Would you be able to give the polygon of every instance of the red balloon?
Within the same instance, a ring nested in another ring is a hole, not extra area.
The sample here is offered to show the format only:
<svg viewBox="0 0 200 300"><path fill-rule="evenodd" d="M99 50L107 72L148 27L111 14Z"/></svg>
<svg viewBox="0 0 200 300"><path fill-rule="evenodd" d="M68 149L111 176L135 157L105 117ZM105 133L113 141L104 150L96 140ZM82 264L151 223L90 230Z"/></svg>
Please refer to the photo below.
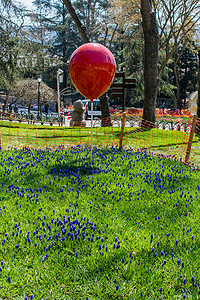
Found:
<svg viewBox="0 0 200 300"><path fill-rule="evenodd" d="M116 65L114 57L112 53L107 48L100 44L96 43L88 43L82 45L74 51L70 59L69 68L70 76L73 83L76 88L82 95L91 100L96 99L107 91L111 84L113 80L115 75Z"/></svg>

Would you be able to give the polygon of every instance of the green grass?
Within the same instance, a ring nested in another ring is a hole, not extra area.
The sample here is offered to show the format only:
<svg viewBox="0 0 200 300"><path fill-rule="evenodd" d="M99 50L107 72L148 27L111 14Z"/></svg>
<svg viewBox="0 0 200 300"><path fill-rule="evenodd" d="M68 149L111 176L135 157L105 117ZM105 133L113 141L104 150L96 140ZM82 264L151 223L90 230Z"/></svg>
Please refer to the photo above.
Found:
<svg viewBox="0 0 200 300"><path fill-rule="evenodd" d="M200 279L199 205L200 197L199 171L193 170L179 162L153 156L145 151L119 150L115 148L98 149L94 148L92 165L90 162L90 150L79 146L63 150L7 150L0 153L0 259L3 263L0 273L0 299L30 299L32 294L37 299L98 299L140 299L141 294L147 299L183 299L183 294L189 299L198 299ZM78 233L79 224L87 227L82 227L76 239L66 238L68 232L75 234L74 227ZM194 276L195 287L190 279ZM68 218L76 223L69 224ZM83 240L82 231L86 232ZM119 240L120 247L116 248ZM176 263L180 258L181 264ZM46 251L50 245L50 250ZM48 257L44 260L47 253Z"/></svg>
<svg viewBox="0 0 200 300"><path fill-rule="evenodd" d="M28 147L41 149L52 148L56 148L60 145L66 147L70 145L90 145L91 140L90 135L90 128L49 126L40 126L29 124L9 122L5 122L1 121L1 143L2 149L7 149L10 147ZM123 147L130 147L134 149L147 149L156 153L167 155L175 155L180 158L184 159L186 151L189 134L188 132L179 131L163 130L155 128L150 130L141 130L141 128L125 127L123 139ZM120 127L105 127L107 128L97 127L93 129L93 145L98 146L106 146L119 145L121 129ZM194 136L191 155L191 161L198 165L200 162L200 142L198 137Z"/></svg>

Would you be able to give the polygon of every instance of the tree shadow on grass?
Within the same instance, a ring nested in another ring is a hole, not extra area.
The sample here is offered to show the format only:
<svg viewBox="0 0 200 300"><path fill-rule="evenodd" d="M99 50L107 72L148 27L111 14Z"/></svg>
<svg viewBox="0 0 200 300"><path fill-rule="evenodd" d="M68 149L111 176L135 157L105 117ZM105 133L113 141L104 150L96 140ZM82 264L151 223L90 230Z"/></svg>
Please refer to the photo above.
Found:
<svg viewBox="0 0 200 300"><path fill-rule="evenodd" d="M72 162L68 164L64 164L60 165L60 164L53 166L49 169L48 174L49 174L66 177L70 176L74 176L76 177L84 175L90 175L101 172L101 169L90 164L89 162L87 163L82 164L77 161L72 161Z"/></svg>

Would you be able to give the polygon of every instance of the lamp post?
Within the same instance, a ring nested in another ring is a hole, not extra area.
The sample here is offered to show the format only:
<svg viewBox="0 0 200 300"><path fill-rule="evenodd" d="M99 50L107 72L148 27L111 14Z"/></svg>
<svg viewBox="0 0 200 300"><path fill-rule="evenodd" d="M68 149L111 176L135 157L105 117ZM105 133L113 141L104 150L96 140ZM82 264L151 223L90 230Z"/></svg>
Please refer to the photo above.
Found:
<svg viewBox="0 0 200 300"><path fill-rule="evenodd" d="M58 101L58 115L60 118L60 84L61 80L60 75L63 75L63 70L59 69L57 71L57 87Z"/></svg>
<svg viewBox="0 0 200 300"><path fill-rule="evenodd" d="M40 85L42 80L42 76L40 74L38 77L38 121L40 117Z"/></svg>

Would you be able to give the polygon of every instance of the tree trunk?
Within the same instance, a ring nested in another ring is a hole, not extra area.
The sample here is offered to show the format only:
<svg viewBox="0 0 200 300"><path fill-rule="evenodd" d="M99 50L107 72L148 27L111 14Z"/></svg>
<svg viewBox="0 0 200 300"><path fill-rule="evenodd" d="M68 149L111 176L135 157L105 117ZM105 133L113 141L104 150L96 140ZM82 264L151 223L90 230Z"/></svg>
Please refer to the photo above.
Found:
<svg viewBox="0 0 200 300"><path fill-rule="evenodd" d="M10 95L10 91L7 91L6 98L4 102L4 111L6 111L8 106L8 103Z"/></svg>
<svg viewBox="0 0 200 300"><path fill-rule="evenodd" d="M99 98L100 100L100 104L102 115L102 120L101 124L103 127L112 126L112 124L110 116L110 112L108 104L108 98L106 93L105 93Z"/></svg>
<svg viewBox="0 0 200 300"><path fill-rule="evenodd" d="M198 70L198 91L197 106L197 115L199 119L200 117L200 49L198 52L199 63Z"/></svg>
<svg viewBox="0 0 200 300"><path fill-rule="evenodd" d="M143 119L152 123L153 127L155 123L155 112L157 96L158 78L158 42L159 44L158 30L155 13L152 10L152 4L151 0L141 0L141 5L142 23L145 43L144 48L144 96L143 115Z"/></svg>
<svg viewBox="0 0 200 300"><path fill-rule="evenodd" d="M197 122L195 131L198 136L200 136L200 50L199 48L198 55L199 62L198 71L198 91L197 106Z"/></svg>
<svg viewBox="0 0 200 300"><path fill-rule="evenodd" d="M174 102L174 107L177 107L179 109L181 108L181 104L180 93L180 87L179 76L177 68L177 64L175 61L174 66L174 71L176 83L176 88L177 88L176 92L176 96L175 98L176 100Z"/></svg>
<svg viewBox="0 0 200 300"><path fill-rule="evenodd" d="M31 106L31 102L29 102L28 105L28 114L30 114Z"/></svg>
<svg viewBox="0 0 200 300"><path fill-rule="evenodd" d="M82 39L83 43L88 43L89 41L89 39L86 33L86 28L84 27L71 4L70 0L63 0L63 2L65 5L75 24L78 29ZM102 116L102 126L110 126L113 124L111 124L109 108L106 94L105 94L100 97L100 101Z"/></svg>
<svg viewBox="0 0 200 300"><path fill-rule="evenodd" d="M174 108L177 108L177 98L175 93L174 91L172 96L173 100L173 104Z"/></svg>
<svg viewBox="0 0 200 300"><path fill-rule="evenodd" d="M39 107L40 115L41 117L42 115L42 104L41 102Z"/></svg>
<svg viewBox="0 0 200 300"><path fill-rule="evenodd" d="M82 24L73 7L72 6L71 1L69 0L63 0L63 2L65 5L67 9L73 20L74 21L77 28L78 29L82 39L83 43L89 43L89 39L86 33L86 29L84 25Z"/></svg>
<svg viewBox="0 0 200 300"><path fill-rule="evenodd" d="M64 64L63 67L63 83L62 85L63 89L66 88L67 84L67 71L68 73L67 66L67 54L66 56L67 48L67 41L65 37L65 33L63 30L62 35L62 55ZM65 26L66 18L66 11L64 3L63 2L62 17L62 25Z"/></svg>

